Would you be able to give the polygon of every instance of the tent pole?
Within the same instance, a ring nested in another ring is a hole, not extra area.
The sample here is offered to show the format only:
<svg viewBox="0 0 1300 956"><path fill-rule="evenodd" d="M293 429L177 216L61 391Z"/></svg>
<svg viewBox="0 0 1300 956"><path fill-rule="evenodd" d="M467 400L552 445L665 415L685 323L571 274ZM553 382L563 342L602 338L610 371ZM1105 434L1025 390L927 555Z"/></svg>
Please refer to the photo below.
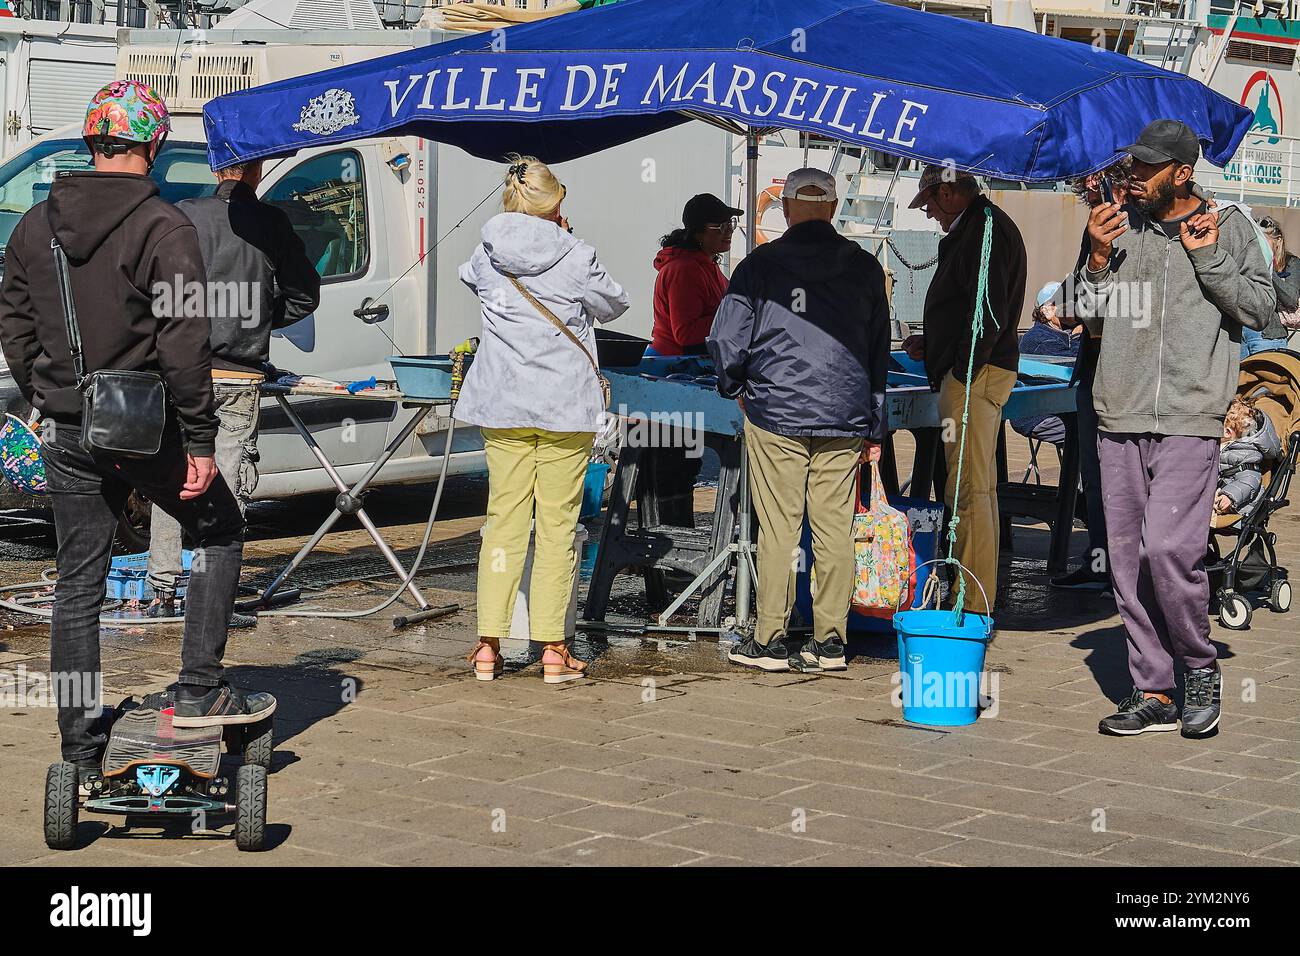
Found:
<svg viewBox="0 0 1300 956"><path fill-rule="evenodd" d="M753 583L750 572L753 560L750 513L751 507L746 453L742 458L739 477L738 554L735 584L736 618L737 629L743 629L748 625L750 617L750 605ZM758 133L752 126L746 130L746 253L752 252L756 245L758 186Z"/></svg>

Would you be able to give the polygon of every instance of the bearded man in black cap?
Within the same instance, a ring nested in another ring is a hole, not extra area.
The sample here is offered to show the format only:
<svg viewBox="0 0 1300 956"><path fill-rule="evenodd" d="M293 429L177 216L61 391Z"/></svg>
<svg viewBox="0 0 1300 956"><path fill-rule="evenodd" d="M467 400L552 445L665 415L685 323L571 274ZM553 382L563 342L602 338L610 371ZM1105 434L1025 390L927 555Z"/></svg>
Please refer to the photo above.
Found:
<svg viewBox="0 0 1300 956"><path fill-rule="evenodd" d="M1191 181L1201 148L1195 132L1176 119L1152 121L1125 151L1133 158L1125 206L1102 202L1089 217L1090 252L1076 282L1076 312L1101 343L1093 395L1098 420L1101 475L1112 579L1118 610L1127 630L1129 665L1135 688L1116 713L1100 721L1101 733L1127 735L1180 729L1185 737L1212 733L1219 724L1222 680L1208 622L1209 587L1204 562L1225 413L1237 387L1242 328L1263 329L1276 310L1270 267L1247 215L1238 207L1213 208ZM1185 699L1181 714L1173 700L1176 662L1185 672Z"/></svg>

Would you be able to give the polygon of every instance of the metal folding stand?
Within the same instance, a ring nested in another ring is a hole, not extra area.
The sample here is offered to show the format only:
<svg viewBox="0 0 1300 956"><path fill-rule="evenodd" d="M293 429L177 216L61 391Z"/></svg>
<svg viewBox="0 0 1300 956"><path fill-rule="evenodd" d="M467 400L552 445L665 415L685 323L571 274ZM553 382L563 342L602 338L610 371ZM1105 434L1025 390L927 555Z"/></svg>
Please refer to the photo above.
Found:
<svg viewBox="0 0 1300 956"><path fill-rule="evenodd" d="M277 592L339 520L344 515L356 516L387 562L403 581L408 577L408 572L365 511L362 500L378 473L408 439L431 408L446 400L420 400L407 397L397 392L386 391L352 395L343 393L263 385L263 394L272 394L293 426L338 490L334 510L286 566L258 596L237 603L236 610L251 611L270 607ZM326 394L333 398L351 398L362 401L387 401L416 409L402 429L356 483L350 486L341 477L289 401L290 395L312 395L318 397ZM432 607L413 582L408 579L405 586L423 613Z"/></svg>

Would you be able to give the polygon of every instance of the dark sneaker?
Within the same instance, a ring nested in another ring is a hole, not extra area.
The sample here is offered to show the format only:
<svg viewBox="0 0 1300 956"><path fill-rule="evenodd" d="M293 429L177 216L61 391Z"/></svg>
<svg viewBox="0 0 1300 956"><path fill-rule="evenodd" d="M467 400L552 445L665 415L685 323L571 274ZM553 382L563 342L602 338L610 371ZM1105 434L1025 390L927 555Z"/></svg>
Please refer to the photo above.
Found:
<svg viewBox="0 0 1300 956"><path fill-rule="evenodd" d="M176 606L175 596L160 594L145 608L145 616L149 618L172 618L178 616Z"/></svg>
<svg viewBox="0 0 1300 956"><path fill-rule="evenodd" d="M1074 571L1067 574L1051 578L1049 582L1050 587L1058 589L1103 592L1110 591L1110 584L1109 575L1103 572L1095 572L1085 564Z"/></svg>
<svg viewBox="0 0 1300 956"><path fill-rule="evenodd" d="M847 668L844 645L837 637L831 637L822 643L810 638L800 650L790 656L789 661L790 669L803 672L842 670Z"/></svg>
<svg viewBox="0 0 1300 956"><path fill-rule="evenodd" d="M207 688L182 684L177 684L172 723L175 728L192 728L256 723L272 715L276 708L276 699L268 693L240 691L223 682L219 687Z"/></svg>
<svg viewBox="0 0 1300 956"><path fill-rule="evenodd" d="M729 651L727 655L729 661L739 665L771 671L784 671L789 669L789 655L782 638L775 638L766 646L759 643L754 637L749 637Z"/></svg>
<svg viewBox="0 0 1300 956"><path fill-rule="evenodd" d="M1135 735L1150 731L1170 731L1178 729L1178 715L1176 706L1171 703L1167 704L1154 697L1146 697L1143 692L1135 688L1132 695L1120 706L1118 712L1101 720L1099 724L1099 733L1124 736Z"/></svg>
<svg viewBox="0 0 1300 956"><path fill-rule="evenodd" d="M1221 698L1222 674L1217 664L1210 667L1187 671L1185 678L1185 695L1182 716L1182 735L1186 737L1202 736L1215 729L1221 717Z"/></svg>
<svg viewBox="0 0 1300 956"><path fill-rule="evenodd" d="M236 612L232 612L228 622L228 629L251 628L256 627L258 623L257 617L253 615Z"/></svg>

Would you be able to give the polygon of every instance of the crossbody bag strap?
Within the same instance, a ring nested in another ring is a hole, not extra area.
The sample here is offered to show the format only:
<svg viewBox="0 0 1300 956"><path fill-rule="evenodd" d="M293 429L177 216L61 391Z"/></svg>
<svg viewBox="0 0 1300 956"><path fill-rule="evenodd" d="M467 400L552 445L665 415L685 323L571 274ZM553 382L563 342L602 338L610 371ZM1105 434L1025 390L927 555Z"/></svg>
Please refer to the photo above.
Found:
<svg viewBox="0 0 1300 956"><path fill-rule="evenodd" d="M589 351L563 321L556 316L523 285L516 276L506 273L507 277L513 285L520 293L535 309L552 323L578 347L587 358L598 378L601 376L600 370Z"/></svg>
<svg viewBox="0 0 1300 956"><path fill-rule="evenodd" d="M67 334L72 356L77 388L81 387L85 378L85 372L81 338L76 317L76 310L71 285L69 264L65 253L57 239L52 237L51 242Z"/></svg>

